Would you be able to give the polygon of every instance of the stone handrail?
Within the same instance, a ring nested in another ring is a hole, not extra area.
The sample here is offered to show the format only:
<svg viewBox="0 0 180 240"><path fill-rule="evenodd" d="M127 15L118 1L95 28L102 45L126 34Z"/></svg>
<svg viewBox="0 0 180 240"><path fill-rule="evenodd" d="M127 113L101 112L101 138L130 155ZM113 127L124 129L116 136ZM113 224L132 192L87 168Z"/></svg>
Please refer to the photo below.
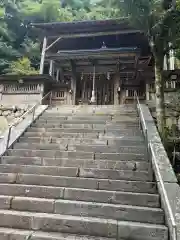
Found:
<svg viewBox="0 0 180 240"><path fill-rule="evenodd" d="M161 186L162 192L163 193L165 202L169 216L169 218L171 222L170 231L172 235L172 239L175 240L177 240L177 227L175 219L173 213L168 197L164 184L159 167L156 160L156 156L153 149L151 142L149 144L149 150L151 154L152 157L151 157L153 168L154 169L155 169L156 174L156 178Z"/></svg>
<svg viewBox="0 0 180 240"><path fill-rule="evenodd" d="M164 208L165 214L169 229L170 233L171 240L179 240L178 234L177 233L177 225L175 217L173 210L173 207L169 200L170 196L165 185L167 183L177 184L177 180L169 160L166 153L153 119L147 106L142 104L140 104L138 97L136 93L137 107L140 119L140 123L145 139L147 148L148 158L152 167L154 171L159 191ZM180 189L179 192L180 194Z"/></svg>

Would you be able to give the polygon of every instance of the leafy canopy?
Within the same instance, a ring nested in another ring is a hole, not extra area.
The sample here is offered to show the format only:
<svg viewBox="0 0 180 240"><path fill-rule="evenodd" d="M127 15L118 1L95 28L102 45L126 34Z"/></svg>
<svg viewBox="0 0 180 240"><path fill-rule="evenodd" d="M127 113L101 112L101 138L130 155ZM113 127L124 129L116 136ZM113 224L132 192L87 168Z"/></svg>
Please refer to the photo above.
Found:
<svg viewBox="0 0 180 240"><path fill-rule="evenodd" d="M173 46L177 49L177 56L180 60L180 40L179 36L180 28L179 21L179 16L176 11L169 11L167 7L163 6L160 1L154 0L127 0L123 1L111 0L50 0L1 0L0 3L0 74L11 70L12 63L24 57L29 59L31 67L38 69L40 54L39 48L40 44L35 35L29 27L31 22L42 22L65 21L100 19L115 18L127 16L130 19L132 24L146 33L150 42L152 38L155 45L154 52L160 56L167 50L169 41L173 42ZM177 0L177 9L180 9L180 0ZM171 34L169 34L169 29L171 29ZM170 0L164 0L165 2Z"/></svg>

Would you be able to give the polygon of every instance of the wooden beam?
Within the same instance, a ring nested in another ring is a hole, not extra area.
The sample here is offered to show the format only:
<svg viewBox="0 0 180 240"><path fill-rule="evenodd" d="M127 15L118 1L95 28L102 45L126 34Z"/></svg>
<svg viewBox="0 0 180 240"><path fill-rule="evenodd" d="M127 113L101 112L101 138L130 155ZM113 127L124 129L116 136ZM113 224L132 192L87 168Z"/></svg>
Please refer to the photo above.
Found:
<svg viewBox="0 0 180 240"><path fill-rule="evenodd" d="M119 63L116 61L112 61L106 60L108 61L98 61L96 65L99 66L115 66ZM93 65L91 62L84 62L86 61L82 62L76 61L76 65L77 69L79 67L89 67ZM66 62L56 61L56 65L58 66L61 65L63 67L70 68L71 66L69 62L68 63ZM120 63L123 64L127 66L133 66L134 68L134 61L128 61L130 62L125 61L127 62L122 63L124 62Z"/></svg>
<svg viewBox="0 0 180 240"><path fill-rule="evenodd" d="M105 66L103 65L96 65L96 70L97 74L99 72L105 72L103 73L112 72L118 72L118 67L115 65L109 65L111 66L107 65ZM88 73L86 72L92 73L93 71L93 66L85 66L87 67L83 66L76 66L76 73L82 73L80 72L86 73L84 72ZM119 71L122 72L135 72L136 69L132 67L133 68L125 68ZM70 73L71 69L70 67L69 67L64 67L64 71L69 71Z"/></svg>
<svg viewBox="0 0 180 240"><path fill-rule="evenodd" d="M60 37L59 37L54 41L50 44L50 45L46 47L45 51L47 51L52 47L58 42L60 42L58 41L62 38Z"/></svg>
<svg viewBox="0 0 180 240"><path fill-rule="evenodd" d="M126 34L138 33L142 33L142 31L138 30L120 30L116 31L100 32L84 33L77 33L63 34L59 34L58 36L56 32L52 32L50 31L47 33L49 34L48 37L49 38L51 39L60 37L65 39L74 38L90 37L103 36L113 35ZM47 34L46 30L44 33L45 34Z"/></svg>
<svg viewBox="0 0 180 240"><path fill-rule="evenodd" d="M65 55L59 53L58 55L57 53L51 54L47 54L47 59L51 59L59 61L63 60L75 60L73 61L82 60L80 61L84 60L86 61L90 59L96 59L100 60L111 59L113 58L118 60L121 61L123 61L123 59L121 60L121 58L129 58L131 57L131 60L135 60L135 58L137 54L136 52L121 52L107 53L95 52L93 53L89 53L85 55L83 54L78 54L80 55L74 54L72 55L69 53Z"/></svg>

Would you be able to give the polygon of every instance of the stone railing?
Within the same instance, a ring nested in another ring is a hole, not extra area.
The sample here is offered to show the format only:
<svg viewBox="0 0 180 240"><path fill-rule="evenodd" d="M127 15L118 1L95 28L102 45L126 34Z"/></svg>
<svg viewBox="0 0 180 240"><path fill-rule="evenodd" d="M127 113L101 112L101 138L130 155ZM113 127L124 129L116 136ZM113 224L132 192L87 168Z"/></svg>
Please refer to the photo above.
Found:
<svg viewBox="0 0 180 240"><path fill-rule="evenodd" d="M147 144L147 150L149 163L152 167L154 171L155 178L161 199L161 205L165 212L165 218L167 225L169 229L169 240L180 240L180 200L179 202L180 196L180 188L178 184L177 179L173 170L169 159L162 143L157 129L151 114L149 110L148 106L141 104L141 106L138 100L138 109L142 131L144 133L145 141Z"/></svg>

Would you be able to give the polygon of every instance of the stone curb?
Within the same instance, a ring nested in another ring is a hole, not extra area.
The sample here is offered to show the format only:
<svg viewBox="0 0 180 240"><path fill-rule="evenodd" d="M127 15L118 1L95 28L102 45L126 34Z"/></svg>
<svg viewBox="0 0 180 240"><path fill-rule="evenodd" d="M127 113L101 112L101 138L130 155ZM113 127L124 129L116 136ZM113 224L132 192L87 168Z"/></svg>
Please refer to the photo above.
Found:
<svg viewBox="0 0 180 240"><path fill-rule="evenodd" d="M157 164L159 168L162 179L164 183L164 187L166 191L167 197L169 201L176 224L177 228L177 236L176 240L180 240L180 188L178 184L176 183L178 182L171 164L163 145L160 138L158 131L156 127L153 119L149 110L148 106L142 104L141 107L143 113L147 128L148 141L151 142L151 145L154 152L154 157L156 158ZM156 179L158 187L159 193L160 193L162 206L166 214L166 221L168 225L170 232L172 232L172 222L169 215L169 212L166 205L162 187L159 179L157 170L154 164L152 164ZM173 240L173 238L170 233L170 239Z"/></svg>

